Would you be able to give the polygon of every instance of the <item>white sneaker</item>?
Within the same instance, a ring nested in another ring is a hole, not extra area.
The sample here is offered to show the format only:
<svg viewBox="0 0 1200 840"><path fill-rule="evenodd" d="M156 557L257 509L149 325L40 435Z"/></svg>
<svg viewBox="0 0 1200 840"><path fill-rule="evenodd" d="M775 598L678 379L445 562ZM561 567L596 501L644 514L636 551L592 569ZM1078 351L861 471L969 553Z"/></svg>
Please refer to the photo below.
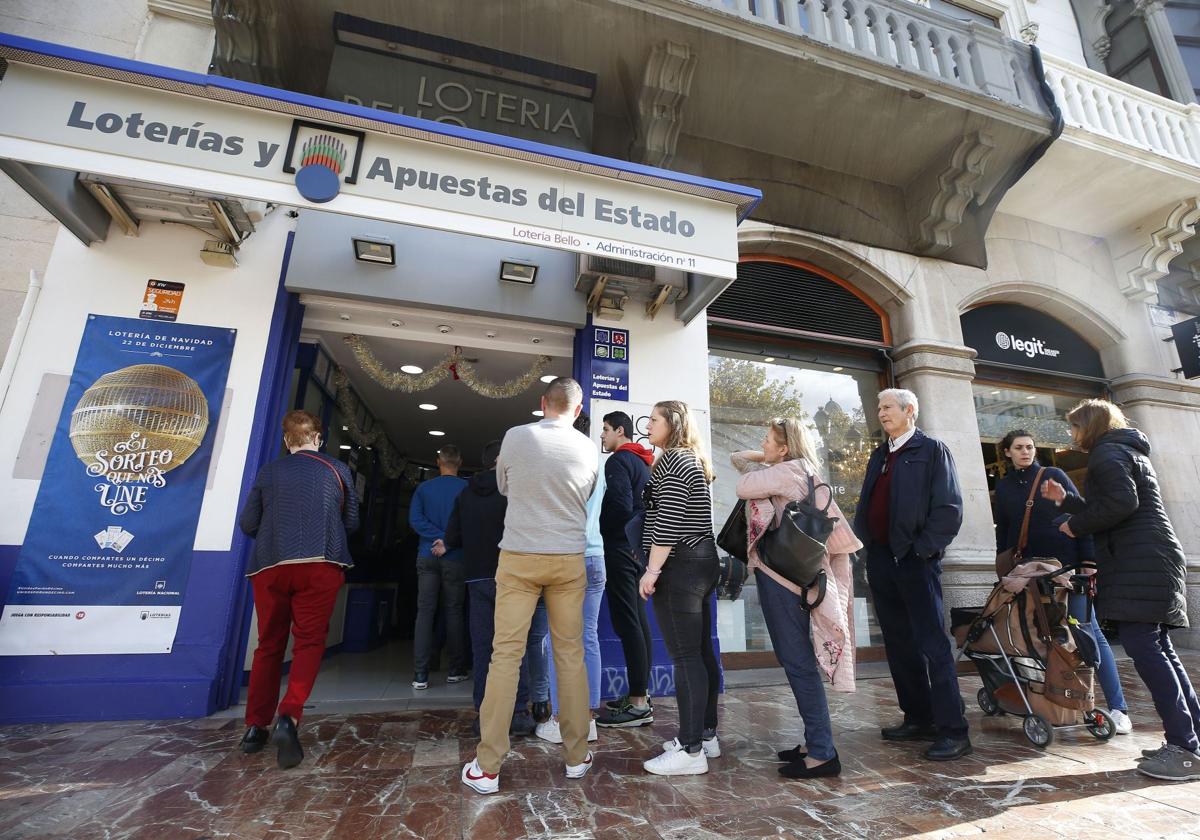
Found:
<svg viewBox="0 0 1200 840"><path fill-rule="evenodd" d="M465 764L461 776L462 782L481 794L490 794L498 792L498 774L489 774L483 771L476 758Z"/></svg>
<svg viewBox="0 0 1200 840"><path fill-rule="evenodd" d="M557 718L552 718L543 723L537 725L535 733L538 737L549 742L557 744L563 744L563 739L561 733L560 724ZM593 717L589 724L589 731L587 739L590 743L598 740L598 733L595 719Z"/></svg>
<svg viewBox="0 0 1200 840"><path fill-rule="evenodd" d="M579 779L585 776L591 769L593 762L593 754L589 751L581 764L575 765L565 765L565 774L568 779Z"/></svg>
<svg viewBox="0 0 1200 840"><path fill-rule="evenodd" d="M1131 733L1133 727L1130 719L1125 712L1118 710L1109 710L1108 715L1113 720L1115 727L1115 733L1119 735L1126 735Z"/></svg>
<svg viewBox="0 0 1200 840"><path fill-rule="evenodd" d="M702 741L702 750L706 757L710 759L719 758L722 753L718 739L715 735L710 739L706 739ZM677 738L662 743L662 747L665 752L679 751L683 749Z"/></svg>
<svg viewBox="0 0 1200 840"><path fill-rule="evenodd" d="M667 751L660 755L644 762L643 766L646 771L653 774L669 776L682 775L698 775L707 773L709 769L707 757L702 749L693 755L683 750Z"/></svg>

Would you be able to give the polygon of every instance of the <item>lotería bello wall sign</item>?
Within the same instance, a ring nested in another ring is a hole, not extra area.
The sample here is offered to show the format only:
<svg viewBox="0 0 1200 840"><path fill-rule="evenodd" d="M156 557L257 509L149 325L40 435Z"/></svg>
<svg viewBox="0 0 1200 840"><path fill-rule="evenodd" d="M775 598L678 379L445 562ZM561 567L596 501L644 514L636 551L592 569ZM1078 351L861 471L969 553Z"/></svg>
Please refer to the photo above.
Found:
<svg viewBox="0 0 1200 840"><path fill-rule="evenodd" d="M574 149L591 150L595 74L338 13L334 20L336 44L325 91L329 98L401 114L518 137Z"/></svg>
<svg viewBox="0 0 1200 840"><path fill-rule="evenodd" d="M1104 373L1099 353L1077 333L1057 319L1031 308L1015 304L988 304L968 311L960 317L964 343L977 351L977 360L1036 370L1101 379Z"/></svg>
<svg viewBox="0 0 1200 840"><path fill-rule="evenodd" d="M319 207L342 213L613 257L725 278L736 277L736 222L761 196L756 190L570 153L488 135L194 74L162 91L161 82L122 71L123 83L93 75L92 65L76 61L82 72L65 72L19 61L29 53L5 46L12 36L1 37L0 54L10 62L0 86L0 113L17 116L0 122L0 157L287 205ZM321 117L324 107L330 122L301 119L279 111L290 109Z"/></svg>

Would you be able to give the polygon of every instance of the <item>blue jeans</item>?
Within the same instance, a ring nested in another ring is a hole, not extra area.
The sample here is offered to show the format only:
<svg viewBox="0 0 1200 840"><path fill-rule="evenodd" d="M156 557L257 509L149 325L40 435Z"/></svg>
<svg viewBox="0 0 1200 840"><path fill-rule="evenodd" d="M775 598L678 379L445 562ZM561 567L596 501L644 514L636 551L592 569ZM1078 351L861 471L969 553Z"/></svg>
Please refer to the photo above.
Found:
<svg viewBox="0 0 1200 840"><path fill-rule="evenodd" d="M605 561L603 555L587 555L585 559L587 582L583 610L583 637L585 664L588 678L590 709L599 708L601 695L601 659L598 636L598 617L606 583ZM556 673L552 656L548 656L548 674L546 680L548 684L553 711L557 713L559 708ZM545 649L552 653L552 644L547 632ZM544 613L544 606L539 604L539 609Z"/></svg>
<svg viewBox="0 0 1200 840"><path fill-rule="evenodd" d="M761 571L756 571L759 600L775 654L785 671L804 725L804 739L807 753L814 759L820 761L831 760L836 754L832 737L832 727L823 678L818 666L811 639L810 616L800 605L801 598L777 583Z"/></svg>
<svg viewBox="0 0 1200 840"><path fill-rule="evenodd" d="M1093 608L1090 624L1086 622L1087 598L1082 594L1070 594L1069 599L1069 615L1079 621L1081 625L1093 635L1097 644L1100 660L1097 673L1109 710L1127 712L1128 708L1123 692L1114 656L1110 646L1101 629Z"/></svg>
<svg viewBox="0 0 1200 840"><path fill-rule="evenodd" d="M1167 743L1194 753L1200 750L1200 701L1181 662L1176 655L1169 637L1169 627L1161 624L1122 621L1118 623L1121 642L1132 659L1139 675L1149 690L1157 712L1162 720Z"/></svg>

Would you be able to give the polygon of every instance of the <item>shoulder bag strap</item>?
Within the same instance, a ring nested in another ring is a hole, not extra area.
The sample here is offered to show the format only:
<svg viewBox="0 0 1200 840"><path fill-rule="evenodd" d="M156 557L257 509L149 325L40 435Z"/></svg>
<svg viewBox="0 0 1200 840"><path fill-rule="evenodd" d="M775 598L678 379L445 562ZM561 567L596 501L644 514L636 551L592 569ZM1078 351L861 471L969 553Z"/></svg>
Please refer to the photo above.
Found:
<svg viewBox="0 0 1200 840"><path fill-rule="evenodd" d="M345 502L346 490L344 482L339 472L329 461L314 454L304 451L300 451L295 454L303 455L321 463L333 472L338 483L341 493L341 510L344 514L345 508Z"/></svg>
<svg viewBox="0 0 1200 840"><path fill-rule="evenodd" d="M1018 563L1023 554L1027 544L1029 527L1035 496L1045 469L1041 467L1035 477L1028 497L1025 504L1025 511L1017 545L1014 554L1014 566Z"/></svg>

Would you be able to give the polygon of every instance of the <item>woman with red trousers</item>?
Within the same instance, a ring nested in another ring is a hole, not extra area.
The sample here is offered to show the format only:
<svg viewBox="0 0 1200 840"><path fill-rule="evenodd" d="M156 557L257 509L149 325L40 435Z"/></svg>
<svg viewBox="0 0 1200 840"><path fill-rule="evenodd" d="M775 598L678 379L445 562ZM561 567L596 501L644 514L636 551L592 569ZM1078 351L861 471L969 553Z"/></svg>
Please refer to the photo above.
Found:
<svg viewBox="0 0 1200 840"><path fill-rule="evenodd" d="M346 465L319 452L323 434L319 418L299 409L284 416L283 425L284 444L290 453L261 468L240 517L240 528L257 542L246 574L252 582L259 634L251 671L246 714L247 730L240 744L244 753L259 753L269 741L276 746L278 766L283 770L298 765L304 757L297 729L324 654L329 622L346 570L353 565L346 537L359 526L359 507L351 475ZM287 692L279 703L281 671L290 631L295 641ZM267 733L273 717L276 721L274 733Z"/></svg>

